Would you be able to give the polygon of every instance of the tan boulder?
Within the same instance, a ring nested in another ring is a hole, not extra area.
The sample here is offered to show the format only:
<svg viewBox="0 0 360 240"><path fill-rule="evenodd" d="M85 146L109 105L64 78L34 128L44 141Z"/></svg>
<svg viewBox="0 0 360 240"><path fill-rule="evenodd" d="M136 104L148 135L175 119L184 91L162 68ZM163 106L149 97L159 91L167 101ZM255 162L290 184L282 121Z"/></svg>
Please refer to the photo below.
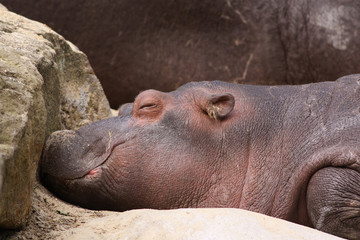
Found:
<svg viewBox="0 0 360 240"><path fill-rule="evenodd" d="M91 67L85 55L72 44L46 26L37 22L25 18L8 11L0 4L0 228L18 228L25 225L31 206L31 197L36 170L45 138L53 131L61 129L71 129L79 127L93 121L102 119L110 116L110 109L100 84Z"/></svg>
<svg viewBox="0 0 360 240"><path fill-rule="evenodd" d="M52 240L56 239L63 240L113 239L120 240L150 240L176 239L191 240L214 239L219 240L224 239L229 240L234 239L239 240L258 239L309 240L334 240L339 238L313 229L289 222L264 215L239 209L219 208L166 210L154 210L146 209L123 212L99 211L89 210L75 206L60 200L40 185L36 184L33 201L33 208L29 223L22 231L16 233L9 231L3 236L12 239L35 239Z"/></svg>
<svg viewBox="0 0 360 240"><path fill-rule="evenodd" d="M228 240L235 239L257 240L280 239L292 240L309 239L323 240L342 239L337 237L306 227L289 222L264 215L239 209L222 209L189 209L167 210L134 210L118 214L105 212L103 216L94 218L89 221L58 235L56 239L91 239L95 240L97 239L158 240L178 240L182 239L191 240L213 240L224 239Z"/></svg>

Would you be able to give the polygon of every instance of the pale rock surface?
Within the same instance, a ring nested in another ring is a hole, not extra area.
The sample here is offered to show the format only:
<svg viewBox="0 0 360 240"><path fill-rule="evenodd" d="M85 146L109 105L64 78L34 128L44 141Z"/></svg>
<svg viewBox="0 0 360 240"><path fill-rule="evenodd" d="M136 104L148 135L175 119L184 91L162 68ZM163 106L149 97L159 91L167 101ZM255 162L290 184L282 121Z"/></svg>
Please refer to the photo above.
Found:
<svg viewBox="0 0 360 240"><path fill-rule="evenodd" d="M91 67L85 55L69 42L46 26L10 12L0 4L0 228L17 228L25 225L31 208L31 198L36 171L45 139L51 132L61 129L74 129L91 122L105 118L111 115L108 103L100 84Z"/></svg>
<svg viewBox="0 0 360 240"><path fill-rule="evenodd" d="M329 240L342 239L337 237L306 227L264 215L239 209L180 209L176 210L134 210L117 214L104 212L104 216L97 217L73 229L69 229L57 237L57 239L71 239L75 240L84 239L109 239L138 240L213 240L224 239L229 240L233 239L260 240L276 239L281 240L297 240L304 239Z"/></svg>
<svg viewBox="0 0 360 240"><path fill-rule="evenodd" d="M290 240L324 240L341 239L334 236L306 227L260 214L238 209L223 208L163 210L152 210L146 209L123 212L97 211L81 208L65 202L57 198L36 181L33 199L33 208L28 225L21 232L6 231L2 237L0 230L0 239L15 239L70 240L112 239L121 240L192 240L209 240L213 239L222 240L242 239L247 240L279 239Z"/></svg>

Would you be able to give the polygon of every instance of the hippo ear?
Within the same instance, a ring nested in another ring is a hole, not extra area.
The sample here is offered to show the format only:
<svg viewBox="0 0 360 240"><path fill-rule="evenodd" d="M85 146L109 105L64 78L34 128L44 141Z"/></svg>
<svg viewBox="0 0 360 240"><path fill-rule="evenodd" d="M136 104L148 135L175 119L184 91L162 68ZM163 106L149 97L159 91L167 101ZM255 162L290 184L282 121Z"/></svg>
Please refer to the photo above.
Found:
<svg viewBox="0 0 360 240"><path fill-rule="evenodd" d="M209 95L204 107L202 105L202 109L207 112L207 113L211 119L215 119L215 120L224 118L225 117L233 110L235 102L234 97L233 95L229 93L224 93L226 94L221 94Z"/></svg>

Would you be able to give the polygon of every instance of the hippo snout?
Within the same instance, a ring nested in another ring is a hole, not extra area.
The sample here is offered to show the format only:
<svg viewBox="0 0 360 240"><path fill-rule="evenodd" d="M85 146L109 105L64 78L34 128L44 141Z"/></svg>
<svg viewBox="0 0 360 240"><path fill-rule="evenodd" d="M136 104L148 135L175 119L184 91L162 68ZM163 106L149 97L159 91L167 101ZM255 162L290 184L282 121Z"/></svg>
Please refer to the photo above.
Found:
<svg viewBox="0 0 360 240"><path fill-rule="evenodd" d="M81 171L75 170L73 164L70 163L74 161L69 161L67 160L75 158L79 151L73 151L74 147L74 143L79 141L78 136L75 131L69 130L64 130L62 131L57 131L51 134L46 143L43 152L43 156L41 162L41 175L46 174L50 175L54 177L65 179L72 179L80 177L84 173ZM67 163L64 161L68 161Z"/></svg>
<svg viewBox="0 0 360 240"><path fill-rule="evenodd" d="M106 137L93 137L90 135L85 135L78 131L66 130L56 131L50 135L45 145L41 162L40 170L42 176L47 175L60 179L69 180L83 177L90 171L103 163L107 158L110 153L110 150L108 146Z"/></svg>

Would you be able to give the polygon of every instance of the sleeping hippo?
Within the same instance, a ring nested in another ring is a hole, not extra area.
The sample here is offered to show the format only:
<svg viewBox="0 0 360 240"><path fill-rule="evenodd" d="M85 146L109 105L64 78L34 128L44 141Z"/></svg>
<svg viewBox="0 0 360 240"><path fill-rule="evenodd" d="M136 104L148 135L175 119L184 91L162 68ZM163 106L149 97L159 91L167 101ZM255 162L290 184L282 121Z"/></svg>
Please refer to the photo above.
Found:
<svg viewBox="0 0 360 240"><path fill-rule="evenodd" d="M64 200L86 208L121 211L140 208L164 209L214 207L240 208L265 214L308 226L340 236L352 239L360 239L360 74L343 77L334 82L326 82L295 86L258 86L234 84L220 81L187 83L176 90L168 93L149 89L139 94L133 103L124 105L121 109L119 116L90 124L75 131L66 130L55 132L50 136L45 146L41 163L41 174L43 183Z"/></svg>

